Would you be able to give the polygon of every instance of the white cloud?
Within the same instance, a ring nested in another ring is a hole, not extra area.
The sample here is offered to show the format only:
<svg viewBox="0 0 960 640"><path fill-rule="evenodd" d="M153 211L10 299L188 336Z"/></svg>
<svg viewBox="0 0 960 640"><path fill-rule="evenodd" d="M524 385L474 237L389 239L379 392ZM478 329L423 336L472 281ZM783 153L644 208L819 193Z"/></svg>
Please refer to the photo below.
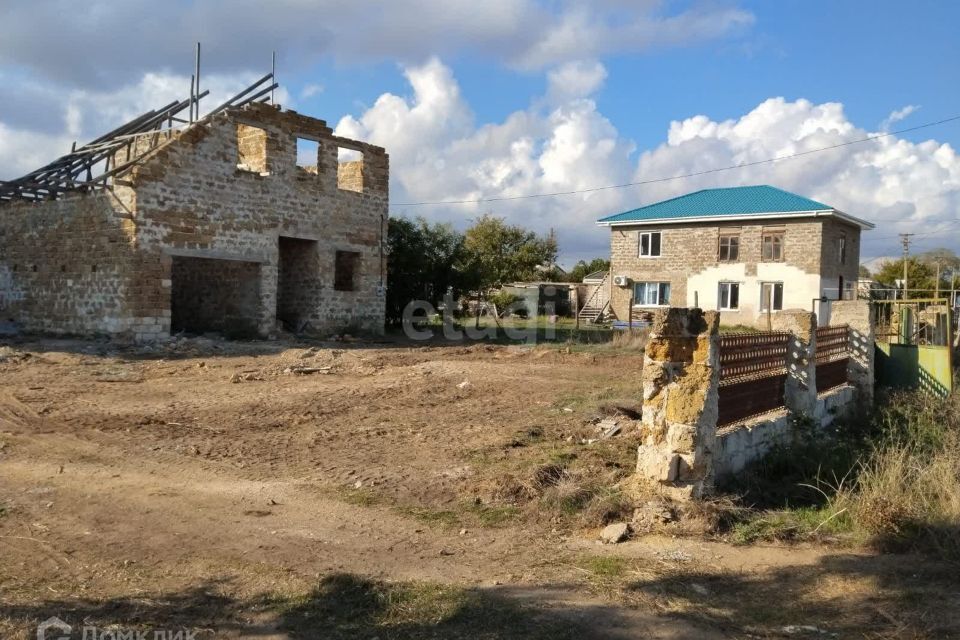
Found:
<svg viewBox="0 0 960 640"><path fill-rule="evenodd" d="M337 133L369 140L386 147L391 155L393 203L510 197L587 188L673 176L783 156L860 139L871 134L848 120L841 104L769 98L741 118L716 122L704 114L669 123L664 144L633 157L634 147L599 110L590 96L600 88L607 71L596 63L568 64L549 72L548 95L497 123L477 124L450 69L436 60L404 70L414 92L410 99L387 93L361 115L342 118ZM565 262L608 253L608 232L593 225L598 217L702 188L749 184L770 184L811 197L878 224L878 229L865 235L864 257L889 254L899 231L930 231L926 241L960 247L960 159L949 145L930 141L915 143L893 136L781 162L759 165L683 180L573 195L476 204L394 208L392 212L453 221L461 226L486 210L541 231L556 228Z"/></svg>
<svg viewBox="0 0 960 640"><path fill-rule="evenodd" d="M552 74L552 79L575 78L577 90L564 94L551 88L552 100L536 100L529 108L512 113L502 122L477 126L451 70L436 59L404 70L414 92L410 99L385 93L362 115L344 117L336 128L338 134L361 138L386 147L391 156L392 187L391 198L393 202L470 199L520 196L533 193L584 188L630 178L633 143L621 137L611 122L598 112L595 102L584 94L598 90L607 71L597 64L566 66ZM462 227L482 212L491 212L542 232L554 227L567 254L604 255L608 239L593 223L598 216L622 205L621 195L613 191L585 195L442 207L409 208L406 213L453 221Z"/></svg>
<svg viewBox="0 0 960 640"><path fill-rule="evenodd" d="M863 256L887 255L894 248L898 231L927 232L921 242L952 243L954 249L960 249L960 159L952 146L931 140L917 143L891 136L785 161L645 186L638 189L643 204L702 188L750 184L771 184L815 199L877 224L877 229L865 234ZM671 123L666 143L641 155L634 179L640 180L688 173L782 156L848 142L876 135L849 122L840 103L815 104L802 99L791 102L781 98L770 98L739 119L716 122L703 115Z"/></svg>
<svg viewBox="0 0 960 640"><path fill-rule="evenodd" d="M111 86L135 81L143 72L172 67L186 71L192 65L192 42L203 41L205 73L224 73L269 68L271 50L278 50L281 73L308 68L324 56L346 61L397 60L418 65L433 55L452 57L468 53L523 69L542 69L565 61L689 44L695 45L742 31L755 21L751 12L704 0L679 9L655 0L581 3L568 0L410 0L341 2L337 0L197 0L167 5L161 19L152 0L88 0L81 12L65 10L62 0L13 0L5 3L0 29L0 64L27 70L65 84Z"/></svg>
<svg viewBox="0 0 960 640"><path fill-rule="evenodd" d="M518 65L528 68L540 68L559 62L620 52L636 52L654 48L699 43L744 30L753 24L755 16L744 10L706 5L688 10L678 14L666 16L657 11L661 3L649 2L632 3L601 2L586 6L570 4L568 10L559 15L516 59Z"/></svg>
<svg viewBox="0 0 960 640"><path fill-rule="evenodd" d="M883 131L888 131L891 125L904 119L915 112L920 109L920 105L907 105L900 109L892 111L886 119L881 124L880 129Z"/></svg>
<svg viewBox="0 0 960 640"><path fill-rule="evenodd" d="M72 138L65 132L61 134L55 134L11 128L0 121L0 180L18 177L42 166L51 160L69 151Z"/></svg>
<svg viewBox="0 0 960 640"><path fill-rule="evenodd" d="M303 87L300 93L301 99L307 99L323 92L325 89L323 85L318 83L310 83Z"/></svg>
<svg viewBox="0 0 960 640"><path fill-rule="evenodd" d="M607 70L600 62L572 61L550 71L547 76L548 80L548 98L551 102L561 104L572 99L587 97L595 93L604 83L607 77Z"/></svg>
<svg viewBox="0 0 960 640"><path fill-rule="evenodd" d="M183 100L189 96L190 77L166 73L147 73L138 81L113 91L75 90L59 94L47 86L42 87L47 100L44 105L44 121L31 122L24 116L18 120L19 126L4 121L4 115L0 112L0 179L16 178L68 152L73 141L83 144L152 109L160 108L176 100ZM201 101L201 114L215 108L257 79L250 73L227 75L213 75L203 80L202 90L209 90L210 94ZM276 95L277 101L286 105L291 98L284 89L278 88Z"/></svg>

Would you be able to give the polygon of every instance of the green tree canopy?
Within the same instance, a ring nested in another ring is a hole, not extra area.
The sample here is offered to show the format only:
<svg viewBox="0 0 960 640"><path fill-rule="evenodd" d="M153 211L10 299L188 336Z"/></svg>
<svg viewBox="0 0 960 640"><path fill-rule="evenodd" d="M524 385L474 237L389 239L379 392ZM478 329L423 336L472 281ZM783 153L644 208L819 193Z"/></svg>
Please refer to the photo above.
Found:
<svg viewBox="0 0 960 640"><path fill-rule="evenodd" d="M464 237L449 224L430 223L424 219L389 218L387 245L388 255L386 310L388 322L396 323L401 320L404 307L412 300L425 300L437 307L448 289L452 288L454 297L458 296L461 290L462 277L456 266L463 261Z"/></svg>
<svg viewBox="0 0 960 640"><path fill-rule="evenodd" d="M599 271L607 271L610 267L610 261L603 258L595 258L588 262L582 260L578 261L574 267L569 272L569 282L581 282L586 275Z"/></svg>
<svg viewBox="0 0 960 640"><path fill-rule="evenodd" d="M553 234L541 236L520 226L509 225L501 218L485 213L464 234L464 257L461 269L466 281L473 290L484 290L510 282L536 279L540 279L539 273L553 265L557 256L557 244Z"/></svg>
<svg viewBox="0 0 960 640"><path fill-rule="evenodd" d="M921 289L928 289L932 292L935 287L935 279L934 272L929 265L917 259L908 259L908 286L910 290ZM903 259L884 262L874 275L874 279L880 283L892 287L896 286L897 281L903 279Z"/></svg>

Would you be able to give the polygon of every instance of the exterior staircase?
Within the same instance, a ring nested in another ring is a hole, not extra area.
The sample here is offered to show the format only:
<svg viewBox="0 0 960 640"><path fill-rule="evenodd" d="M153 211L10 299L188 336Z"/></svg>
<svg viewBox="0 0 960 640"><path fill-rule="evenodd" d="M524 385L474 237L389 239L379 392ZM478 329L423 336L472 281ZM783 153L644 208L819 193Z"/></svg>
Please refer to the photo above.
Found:
<svg viewBox="0 0 960 640"><path fill-rule="evenodd" d="M602 322L609 309L610 303L610 271L608 271L601 282L592 293L578 313L579 319L587 322L594 323Z"/></svg>

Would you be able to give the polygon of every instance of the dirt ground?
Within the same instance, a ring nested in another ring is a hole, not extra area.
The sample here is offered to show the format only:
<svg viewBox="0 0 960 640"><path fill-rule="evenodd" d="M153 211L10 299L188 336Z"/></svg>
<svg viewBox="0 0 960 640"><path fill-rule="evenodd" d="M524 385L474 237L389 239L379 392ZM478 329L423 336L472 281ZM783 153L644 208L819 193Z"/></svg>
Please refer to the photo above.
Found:
<svg viewBox="0 0 960 640"><path fill-rule="evenodd" d="M154 348L124 348L104 342L57 340L0 342L0 638L34 638L38 622L55 615L78 628L188 630L198 638L610 637L615 638L827 637L949 637L958 631L939 611L960 609L960 597L950 569L915 558L827 548L739 547L702 539L648 536L613 547L598 545L596 527L552 510L503 501L504 477L577 450L588 452L597 414L639 397L640 352L598 348L275 342L237 343L193 338ZM613 479L625 476L637 442L627 420L624 432L610 439L597 463Z"/></svg>

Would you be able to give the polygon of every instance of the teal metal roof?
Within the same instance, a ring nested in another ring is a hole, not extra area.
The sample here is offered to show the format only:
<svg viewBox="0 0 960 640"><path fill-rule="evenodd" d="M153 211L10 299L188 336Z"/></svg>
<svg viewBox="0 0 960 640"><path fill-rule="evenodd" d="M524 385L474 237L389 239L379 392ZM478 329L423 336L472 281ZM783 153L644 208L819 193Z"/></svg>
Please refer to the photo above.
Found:
<svg viewBox="0 0 960 640"><path fill-rule="evenodd" d="M724 188L706 189L603 218L597 222L610 223L666 219L723 216L745 216L775 213L788 213L814 211L834 211L833 207L771 186L761 185Z"/></svg>

